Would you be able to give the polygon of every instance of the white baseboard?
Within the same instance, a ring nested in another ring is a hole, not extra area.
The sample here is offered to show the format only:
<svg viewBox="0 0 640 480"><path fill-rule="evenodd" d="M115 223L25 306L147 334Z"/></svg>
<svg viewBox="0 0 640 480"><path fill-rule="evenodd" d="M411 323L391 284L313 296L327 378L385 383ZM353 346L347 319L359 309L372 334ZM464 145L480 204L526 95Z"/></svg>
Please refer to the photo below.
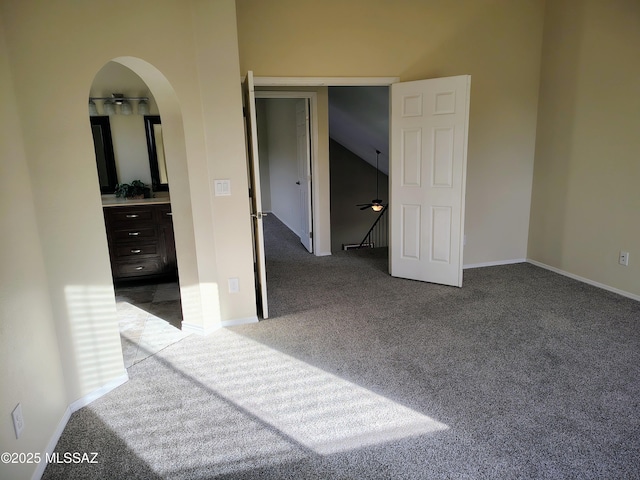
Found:
<svg viewBox="0 0 640 480"><path fill-rule="evenodd" d="M47 465L46 456L52 454L72 414L76 411L85 406L119 386L130 380L125 370L124 374L109 382L98 389L75 401L67 407L64 413L52 435L46 447L44 454L36 468L32 476L32 480L39 480L43 475Z"/></svg>
<svg viewBox="0 0 640 480"><path fill-rule="evenodd" d="M204 336L208 335L222 327L218 325L211 327L206 328L201 325L197 325L184 322L182 322L182 326L181 330L187 333L191 333L199 335Z"/></svg>
<svg viewBox="0 0 640 480"><path fill-rule="evenodd" d="M106 384L83 397L73 402L69 407L72 413L89 404L112 390L125 383L129 380L128 374L125 369L125 374L112 380Z"/></svg>
<svg viewBox="0 0 640 480"><path fill-rule="evenodd" d="M640 301L640 295L638 295L595 281L557 268L528 258L526 261L531 264L551 271L553 272L596 287L612 292L637 301Z"/></svg>
<svg viewBox="0 0 640 480"><path fill-rule="evenodd" d="M253 323L257 323L259 321L257 316L252 316L250 317L226 320L222 321L214 326L205 328L200 325L196 325L183 322L182 325L182 331L184 332L191 333L203 336L206 336L222 328L245 324Z"/></svg>
<svg viewBox="0 0 640 480"><path fill-rule="evenodd" d="M221 327L228 327L246 324L253 323L258 323L259 320L257 316L251 316L253 317L248 317L244 318L228 320L224 321L221 322Z"/></svg>
<svg viewBox="0 0 640 480"><path fill-rule="evenodd" d="M523 258L521 259L514 259L497 261L463 265L463 269L467 269L487 267L513 264L520 263L524 263L528 260Z"/></svg>
<svg viewBox="0 0 640 480"><path fill-rule="evenodd" d="M69 420L72 413L70 405L65 411L46 447L44 454L39 463L36 467L31 478L34 480L39 480L42 476L47 466L46 455L51 455L54 451L57 444Z"/></svg>

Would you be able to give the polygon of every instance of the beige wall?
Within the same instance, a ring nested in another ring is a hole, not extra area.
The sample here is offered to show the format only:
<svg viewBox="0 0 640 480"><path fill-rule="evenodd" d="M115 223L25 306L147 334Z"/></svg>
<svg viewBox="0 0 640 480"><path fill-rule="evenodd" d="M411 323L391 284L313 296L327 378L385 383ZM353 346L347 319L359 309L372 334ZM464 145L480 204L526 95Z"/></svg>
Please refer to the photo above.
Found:
<svg viewBox="0 0 640 480"><path fill-rule="evenodd" d="M640 296L640 51L640 4L635 0L615 0L604 2L597 0L555 0L547 3L540 95L540 104L529 247L529 258L568 272ZM629 267L618 265L619 250L630 251Z"/></svg>
<svg viewBox="0 0 640 480"><path fill-rule="evenodd" d="M389 177L381 172L376 179L376 168L365 161L337 142L331 139L330 144L331 200L331 245L333 253L341 251L344 244L357 244L361 242L380 214L369 208L361 211L356 205L365 204L373 200L376 195L376 183L378 188L378 196L384 203L388 203Z"/></svg>
<svg viewBox="0 0 640 480"><path fill-rule="evenodd" d="M0 452L43 452L68 405L60 357L52 315L41 243L20 126L16 120L18 113L14 95L0 17L0 84L4 93L0 108L0 157L2 164L0 180L0 266L0 371ZM33 464L4 464L0 465L0 478L28 478L33 470ZM19 402L22 407L25 425L20 439L16 439L10 413Z"/></svg>
<svg viewBox="0 0 640 480"><path fill-rule="evenodd" d="M3 190L3 202L17 203L13 193L16 187L21 193L18 213L25 211L26 224L14 231L27 237L23 245L9 245L3 253L2 293L18 298L33 297L32 305L8 305L25 323L6 322L3 310L2 351L16 353L4 364L2 440L11 436L6 419L13 404L19 401L27 408L25 420L35 443L19 443L29 451L43 451L43 439L50 439L63 413L60 409L125 376L115 311L115 302L86 100L95 74L113 58L136 72L152 90L163 118L169 175L172 183L172 201L184 315L193 330L207 332L226 320L252 319L256 316L251 238L235 15L234 0L204 1L151 0L129 1L97 0L90 2L1 0L0 11L7 49L2 51L2 80L11 79L14 85L13 112L6 113L7 100L2 101L3 167L6 150L11 153L18 182ZM231 179L232 196L213 197L212 179ZM228 294L228 277L239 278L240 294ZM21 279L18 274L25 261L32 278ZM15 218L2 215L4 231ZM5 349L6 341L16 346L20 352ZM33 414L34 405L42 403L41 412ZM35 259L25 259L31 249Z"/></svg>
<svg viewBox="0 0 640 480"><path fill-rule="evenodd" d="M322 1L278 0L237 0L238 27L241 71L252 70L256 76L399 76L402 81L462 74L472 75L465 230L467 235L464 264L473 264L526 258L535 137L540 57L544 3L540 0L466 0L446 1L402 0L391 2L384 0L326 0Z"/></svg>

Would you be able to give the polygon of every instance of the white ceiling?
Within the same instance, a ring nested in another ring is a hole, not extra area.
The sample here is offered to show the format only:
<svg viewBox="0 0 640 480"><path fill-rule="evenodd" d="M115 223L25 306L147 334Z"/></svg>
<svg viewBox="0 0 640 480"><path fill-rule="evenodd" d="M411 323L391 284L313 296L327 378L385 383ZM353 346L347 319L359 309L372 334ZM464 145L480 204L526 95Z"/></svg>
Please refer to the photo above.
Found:
<svg viewBox="0 0 640 480"><path fill-rule="evenodd" d="M342 86L340 87L329 87L329 136L334 140L375 167L376 163L376 150L380 150L379 163L379 170L388 175L389 169L388 155L389 151L389 86L364 86L360 87Z"/></svg>

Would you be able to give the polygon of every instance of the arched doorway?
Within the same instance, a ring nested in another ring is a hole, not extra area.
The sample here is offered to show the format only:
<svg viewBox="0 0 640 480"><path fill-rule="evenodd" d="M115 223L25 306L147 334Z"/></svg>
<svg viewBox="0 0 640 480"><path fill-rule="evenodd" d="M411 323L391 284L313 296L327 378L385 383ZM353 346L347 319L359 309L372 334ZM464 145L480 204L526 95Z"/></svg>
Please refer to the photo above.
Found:
<svg viewBox="0 0 640 480"><path fill-rule="evenodd" d="M90 90L90 112L102 198L103 211L109 247L125 366L128 367L185 336L181 329L183 306L178 270L178 252L183 242L176 242L172 208L176 198L179 206L189 197L188 184L173 182L174 176L179 180L181 171L186 170L182 117L175 93L164 76L154 67L140 58L122 57L106 63L96 74ZM145 198L133 200L115 197L112 184L130 184L140 181L149 188ZM158 155L168 149L171 155ZM170 120L164 125L164 116Z"/></svg>

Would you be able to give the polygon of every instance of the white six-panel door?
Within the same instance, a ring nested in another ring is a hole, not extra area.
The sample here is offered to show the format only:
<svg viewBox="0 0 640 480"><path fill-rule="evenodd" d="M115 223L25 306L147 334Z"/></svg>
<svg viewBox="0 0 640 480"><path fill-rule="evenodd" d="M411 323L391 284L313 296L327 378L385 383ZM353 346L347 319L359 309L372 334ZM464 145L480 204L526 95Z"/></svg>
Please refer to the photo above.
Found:
<svg viewBox="0 0 640 480"><path fill-rule="evenodd" d="M299 230L298 235L301 242L310 253L313 253L312 226L312 219L310 195L311 195L311 167L310 163L311 157L310 144L309 140L310 134L310 124L309 101L305 98L296 100L296 130L297 146L298 180L297 182L299 195Z"/></svg>
<svg viewBox="0 0 640 480"><path fill-rule="evenodd" d="M255 90L253 80L253 72L249 71L243 85L244 100L246 112L246 117L245 121L247 137L250 177L252 218L256 277L256 294L261 307L262 319L268 318L268 309L266 267L264 244L263 218L260 184L260 176L257 133L257 121L255 103Z"/></svg>
<svg viewBox="0 0 640 480"><path fill-rule="evenodd" d="M470 75L457 76L391 84L390 143L390 272L392 276L462 287L462 275L467 144L469 113Z"/></svg>

